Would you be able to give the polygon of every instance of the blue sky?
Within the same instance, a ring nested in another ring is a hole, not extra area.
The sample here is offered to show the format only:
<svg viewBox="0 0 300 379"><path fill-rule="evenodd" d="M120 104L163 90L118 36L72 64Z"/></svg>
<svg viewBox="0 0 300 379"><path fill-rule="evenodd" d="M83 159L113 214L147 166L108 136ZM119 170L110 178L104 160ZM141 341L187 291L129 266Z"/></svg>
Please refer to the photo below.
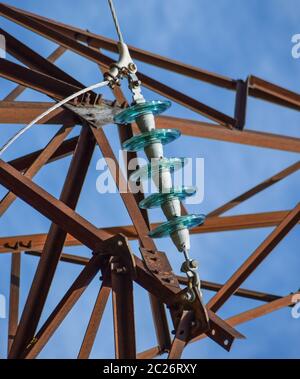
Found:
<svg viewBox="0 0 300 379"><path fill-rule="evenodd" d="M165 0L127 1L115 0L124 36L129 44L196 66L234 78L245 78L250 73L299 92L300 59L293 59L291 55L291 36L300 33L298 11L299 5L296 0L217 0L213 2L205 0ZM205 161L205 196L202 204L189 206L190 212L206 213L298 160L297 154L188 137L182 137L165 148L166 156L204 157ZM299 343L300 321L292 318L288 308L238 327L248 339L235 342L230 354L208 339L187 347L183 358L299 358ZM201 278L224 283L273 228L259 229L193 236L191 254L200 261ZM285 295L299 288L299 226L297 226L242 286L249 288ZM51 6L46 2L24 1L6 1L12 5L113 38L115 33L106 0L76 1L51 0ZM92 284L42 352L39 357L72 358L77 355L94 302L99 284L98 278ZM123 225L131 223L118 194L98 195L95 185L97 176L96 163L101 155L97 150L94 155L78 206L77 211L98 226ZM232 114L234 107L234 93L144 64L137 64L141 71L228 114ZM299 137L300 113L250 98L246 128ZM227 213L227 215L291 209L299 200L299 173L296 173ZM1 236L47 232L51 223L18 199L0 220ZM154 332L147 296L143 289L136 287L135 298L138 352L155 345ZM63 69L87 85L97 82L101 77L96 65L68 51L57 63ZM41 321L45 320L57 302L78 274L80 267L60 262ZM50 125L35 128L5 154L5 161L44 146L59 127ZM33 180L58 197L70 159L65 159L47 166ZM0 26L46 57L54 50L56 45L2 18ZM113 357L112 316L110 303L103 319L92 354L93 359ZM22 256L21 303L23 307L37 263L37 258ZM234 297L218 313L225 318L262 303ZM10 255L0 255L0 292L8 295ZM168 239L157 241L158 248L167 252L175 270L179 272L181 257ZM166 114L198 120L205 120L201 116L174 104ZM5 355L7 322L0 319L0 357ZM48 98L28 89L17 100L40 101ZM18 129L20 125L3 125L0 137L1 144ZM116 126L106 126L105 130L116 152L118 148ZM0 78L0 96L5 96L15 85ZM88 248L65 248L65 252L89 256ZM162 220L161 212L150 212L152 222ZM148 99L162 99L158 95L145 90ZM205 301L209 300L211 293L205 291ZM138 253L137 244L133 243L133 249ZM107 97L112 97L108 91L104 91ZM1 187L0 195L7 192Z"/></svg>

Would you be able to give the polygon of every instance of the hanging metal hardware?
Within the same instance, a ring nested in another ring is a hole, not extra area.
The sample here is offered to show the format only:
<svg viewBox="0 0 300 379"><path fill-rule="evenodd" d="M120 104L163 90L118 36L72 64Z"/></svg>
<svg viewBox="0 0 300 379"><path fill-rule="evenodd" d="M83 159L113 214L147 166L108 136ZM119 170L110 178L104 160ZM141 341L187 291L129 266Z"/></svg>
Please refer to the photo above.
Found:
<svg viewBox="0 0 300 379"><path fill-rule="evenodd" d="M171 173L183 167L186 162L185 158L164 158L163 145L171 142L180 137L180 131L175 129L156 130L155 123L155 116L163 112L172 105L169 101L146 101L142 94L140 81L137 74L137 67L130 55L129 49L124 42L112 0L108 0L119 39L118 45L119 55L119 60L111 66L109 71L103 75L108 82L110 86L120 85L120 80L126 77L128 81L128 85L132 95L132 102L131 106L115 116L114 120L116 124L125 125L135 121L142 133L124 142L122 146L124 150L138 152L136 151L144 150L150 162L147 166L142 167L131 174L129 181L134 182L152 178L158 189L158 193L153 194L139 203L140 208L148 209L155 207L161 207L168 221L164 223L149 233L149 237L156 238L170 236L173 242L179 251L184 253L185 259L181 269L188 277L188 288L186 294L188 301L193 302L196 297L196 290L200 291L200 279L197 271L198 265L196 261L189 258L188 253L190 245L189 229L204 222L205 215L181 215L181 201L195 193L197 188L183 186L179 188L174 188Z"/></svg>

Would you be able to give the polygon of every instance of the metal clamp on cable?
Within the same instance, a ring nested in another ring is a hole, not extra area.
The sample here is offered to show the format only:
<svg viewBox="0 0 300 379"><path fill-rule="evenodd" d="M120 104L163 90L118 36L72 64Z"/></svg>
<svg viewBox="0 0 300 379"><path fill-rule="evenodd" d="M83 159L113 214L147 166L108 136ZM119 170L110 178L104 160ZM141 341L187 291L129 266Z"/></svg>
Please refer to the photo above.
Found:
<svg viewBox="0 0 300 379"><path fill-rule="evenodd" d="M129 84L129 88L133 94L133 103L145 102L145 101L141 93L140 84L141 84L136 75L137 67L133 61L131 57L129 52L128 47L124 42L123 36L121 30L118 20L114 5L112 0L108 0L119 41L117 45L119 54L119 61L111 65L110 69L104 76L110 83L110 85L112 88L120 83L120 79L126 76L128 79Z"/></svg>
<svg viewBox="0 0 300 379"><path fill-rule="evenodd" d="M112 89L116 85L120 85L120 82L125 76L128 80L129 88L133 95L133 103L145 102L144 98L141 93L141 83L136 74L137 70L137 66L133 61L131 57L129 52L128 47L124 42L118 42L119 60L111 65L109 71L104 74L104 78L109 81L109 84Z"/></svg>

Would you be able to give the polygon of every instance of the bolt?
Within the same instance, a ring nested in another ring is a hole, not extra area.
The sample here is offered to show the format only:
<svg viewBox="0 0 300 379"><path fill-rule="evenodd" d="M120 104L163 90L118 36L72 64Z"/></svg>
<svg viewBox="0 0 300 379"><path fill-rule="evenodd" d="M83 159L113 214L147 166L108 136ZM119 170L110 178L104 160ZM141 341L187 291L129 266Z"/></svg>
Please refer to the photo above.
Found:
<svg viewBox="0 0 300 379"><path fill-rule="evenodd" d="M195 327L197 325L196 321L191 321L190 325L192 326L190 327Z"/></svg>
<svg viewBox="0 0 300 379"><path fill-rule="evenodd" d="M190 267L194 269L197 269L199 265L197 260L194 259L190 261Z"/></svg>
<svg viewBox="0 0 300 379"><path fill-rule="evenodd" d="M132 84L133 88L138 88L140 85L140 81L134 81Z"/></svg>
<svg viewBox="0 0 300 379"><path fill-rule="evenodd" d="M120 240L117 242L118 246L122 246L123 244L124 243Z"/></svg>
<svg viewBox="0 0 300 379"><path fill-rule="evenodd" d="M137 66L132 62L131 61L128 65L128 68L130 72L135 72L137 70Z"/></svg>
<svg viewBox="0 0 300 379"><path fill-rule="evenodd" d="M117 268L115 269L117 270L115 270L117 274L120 274L128 272L127 271L126 267L124 265L123 267Z"/></svg>

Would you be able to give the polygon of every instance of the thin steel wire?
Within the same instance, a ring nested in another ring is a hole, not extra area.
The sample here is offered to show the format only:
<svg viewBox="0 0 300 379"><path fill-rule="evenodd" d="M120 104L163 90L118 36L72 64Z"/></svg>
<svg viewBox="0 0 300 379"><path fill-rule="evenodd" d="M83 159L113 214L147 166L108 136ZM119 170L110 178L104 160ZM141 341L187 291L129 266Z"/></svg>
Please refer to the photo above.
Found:
<svg viewBox="0 0 300 379"><path fill-rule="evenodd" d="M41 120L53 111L57 109L68 102L81 95L94 89L103 87L109 84L109 82L107 81L103 81L90 86L83 89L73 94L57 103L47 110L38 116L36 118L23 128L14 135L4 144L0 150L0 156L20 137L27 131L34 126L37 122Z"/></svg>
<svg viewBox="0 0 300 379"><path fill-rule="evenodd" d="M108 0L108 1L112 16L115 26L119 41L119 42L124 43L124 41L121 30L118 20L115 8L113 2L113 0Z"/></svg>

